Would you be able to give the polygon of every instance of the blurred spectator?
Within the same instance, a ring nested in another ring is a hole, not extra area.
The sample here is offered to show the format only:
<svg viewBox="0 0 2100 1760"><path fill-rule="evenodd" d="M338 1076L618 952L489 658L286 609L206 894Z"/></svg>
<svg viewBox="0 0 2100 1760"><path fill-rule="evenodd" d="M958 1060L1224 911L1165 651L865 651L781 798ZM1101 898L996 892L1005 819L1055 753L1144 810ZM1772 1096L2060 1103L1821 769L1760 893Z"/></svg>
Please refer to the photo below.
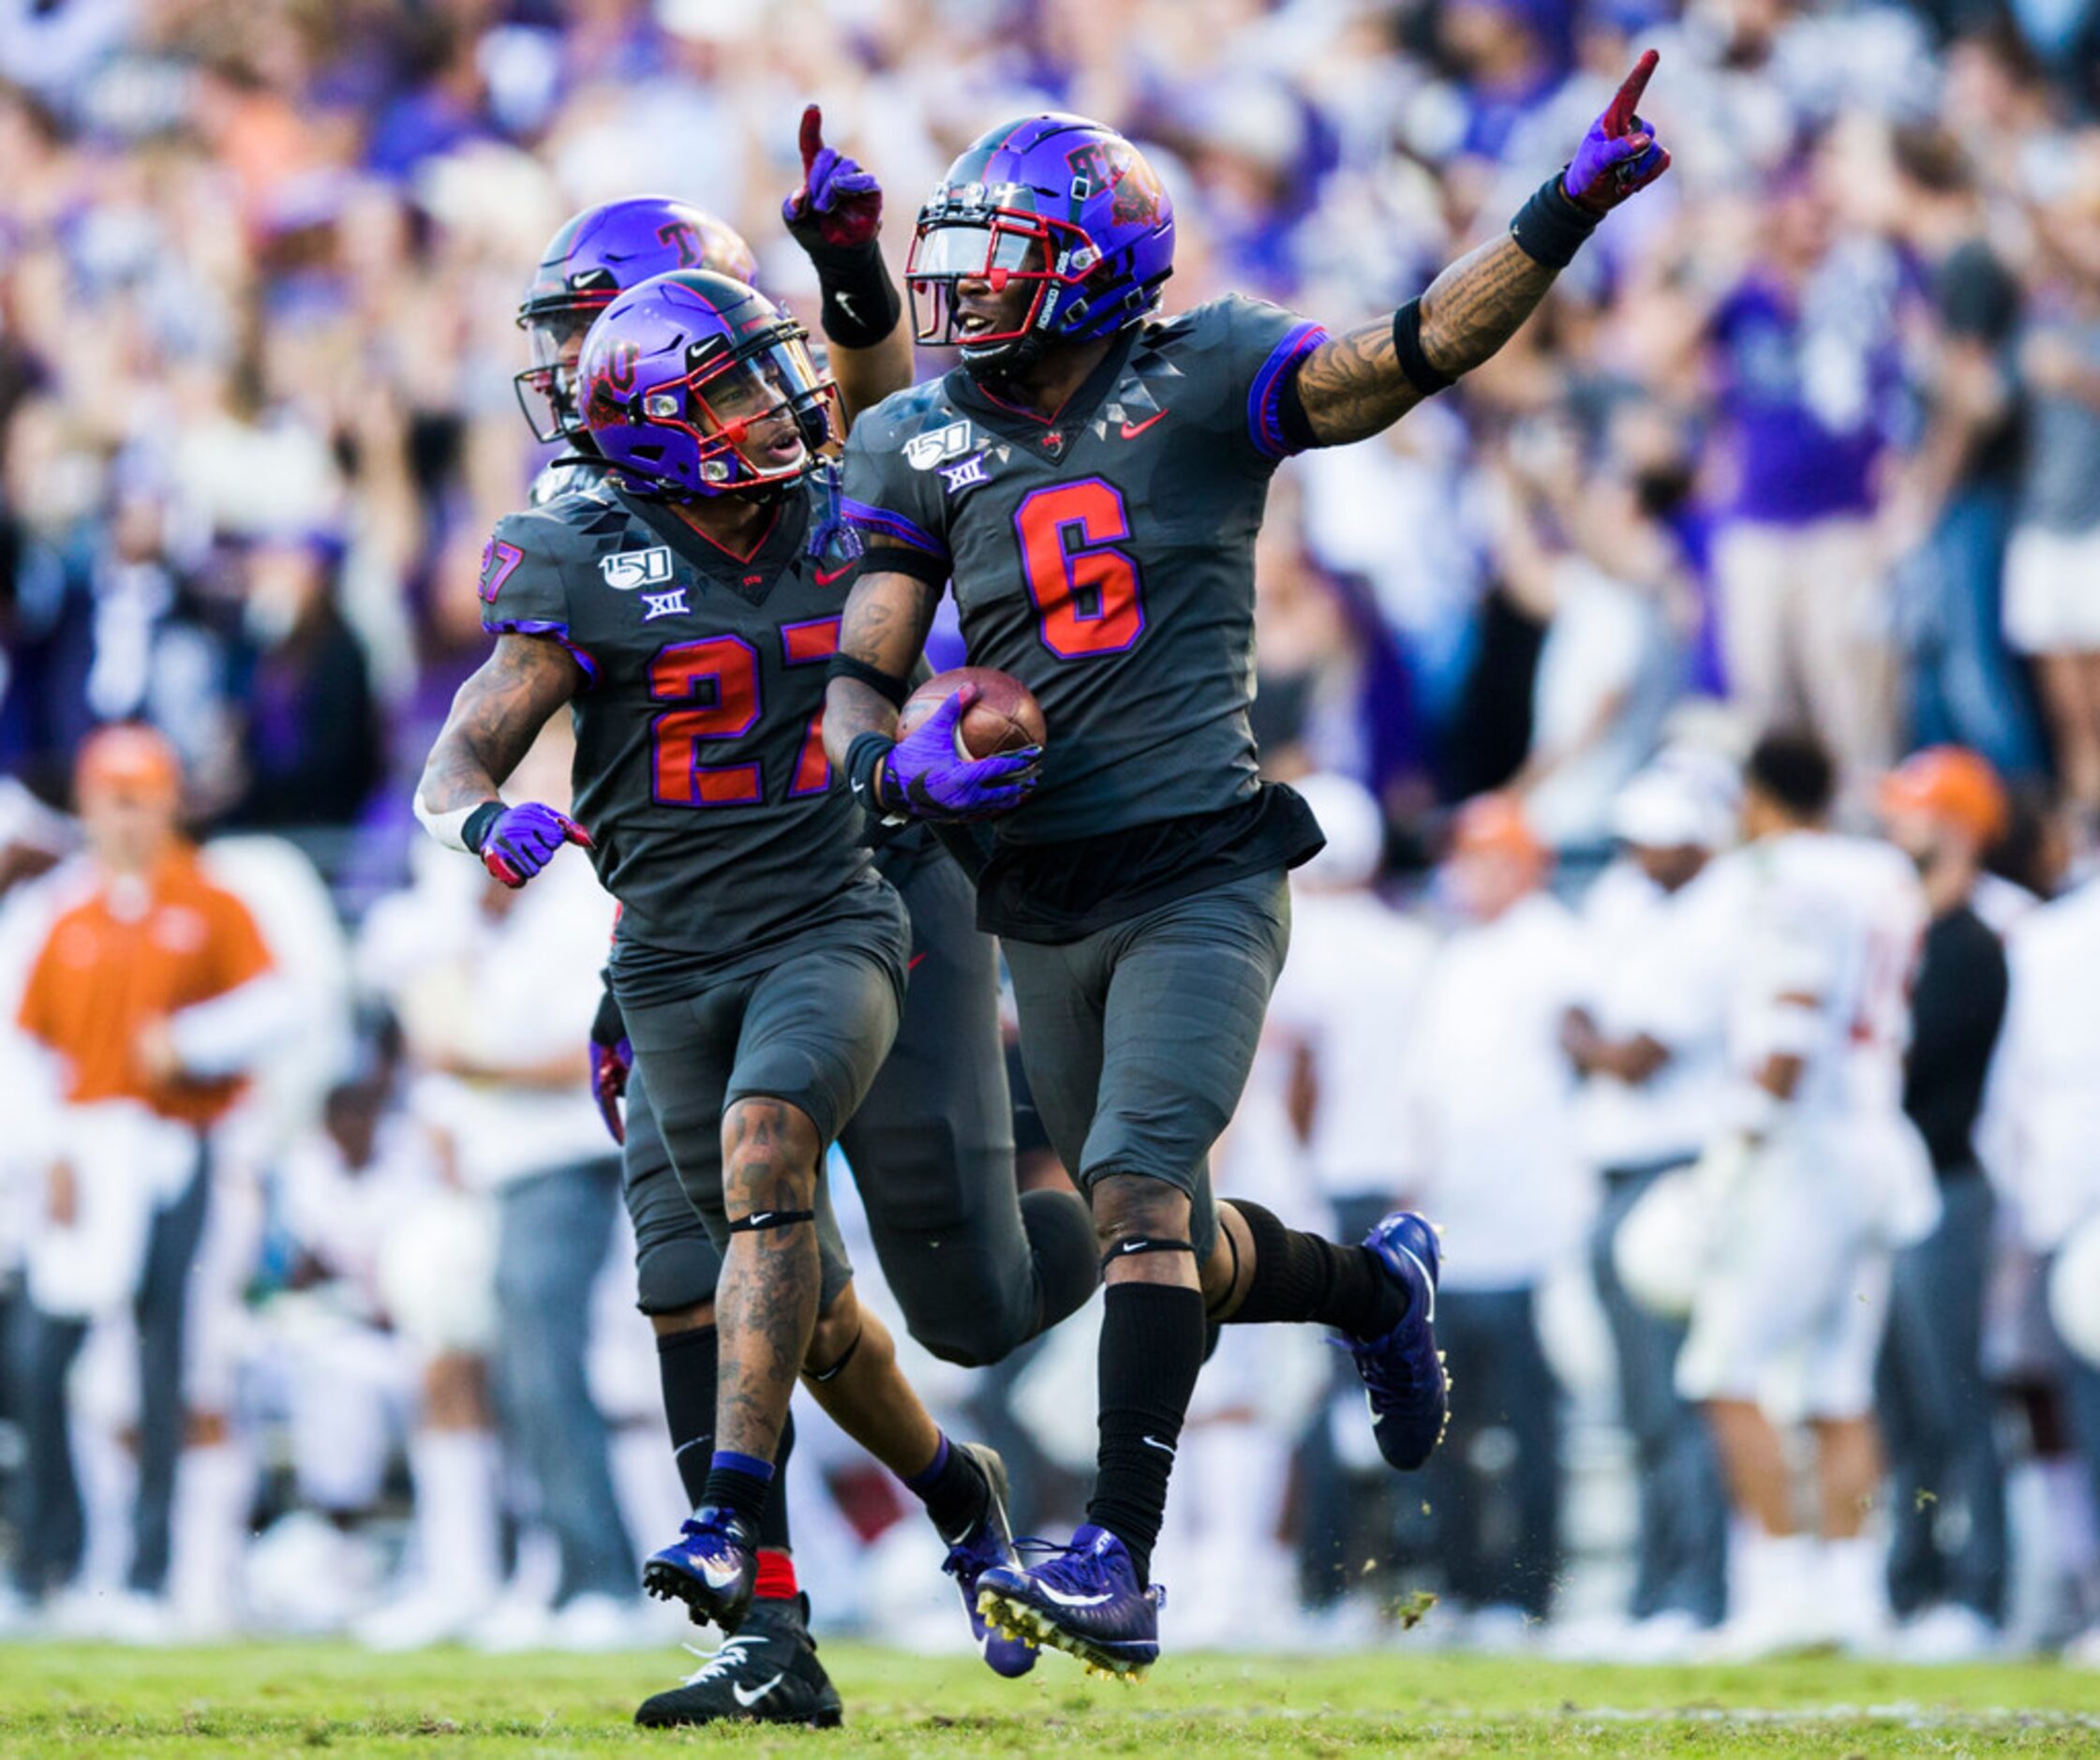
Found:
<svg viewBox="0 0 2100 1760"><path fill-rule="evenodd" d="M515 1644L539 1636L587 1648L626 1642L638 1599L633 1559L610 1475L606 1424L587 1383L589 1294L612 1239L620 1172L588 1086L587 1030L597 1005L614 912L585 862L557 863L528 890L505 889L472 861L433 846L420 854L414 886L376 904L365 924L359 957L366 981L387 997L404 1031L413 1080L410 1110L445 1145L467 1190L493 1195L496 1208L494 1390L504 1438L532 1483L535 1521L555 1536L560 1565L544 1630L525 1608ZM516 786L563 799L561 738L544 740Z"/></svg>
<svg viewBox="0 0 2100 1760"><path fill-rule="evenodd" d="M1892 848L1826 829L1837 783L1832 756L1808 736L1779 734L1761 738L1745 769L1742 848L1699 885L1727 955L1727 1080L1719 1132L1693 1174L1705 1250L1691 1295L1691 1326L1677 1368L1678 1390L1704 1406L1720 1448L1740 1529L1721 1653L1743 1658L1797 1648L1808 1638L1871 1648L1886 1625L1885 1550L1866 1526L1882 1469L1871 1407L1873 1367L1885 1325L1891 1251L1924 1235L1937 1210L1922 1149L1899 1109L1910 975L1924 913L1914 871ZM1782 1437L1805 1424L1816 1439L1817 1507L1812 1534L1803 1532Z"/></svg>
<svg viewBox="0 0 2100 1760"><path fill-rule="evenodd" d="M1960 142L1944 129L1914 127L1896 129L1891 138L1896 232L1921 260L1932 309L1924 386L1929 418L1914 455L1900 470L1884 518L1899 549L1918 546L1904 565L1912 603L1906 615L1912 645L1910 726L1920 742L1954 741L1974 748L2003 770L2024 775L2039 768L2041 754L2022 680L2003 644L2000 590L2020 462L2020 433L2012 353L2020 315L2021 290L1988 241L1982 200Z"/></svg>
<svg viewBox="0 0 2100 1760"><path fill-rule="evenodd" d="M210 1131L239 1095L242 1074L261 1059L288 1014L261 937L245 905L206 879L176 827L182 777L172 747L156 732L121 726L96 735L82 750L76 786L88 855L31 968L21 1008L21 1026L51 1057L50 1141L42 1221L30 1250L30 1307L21 1315L15 1355L29 1454L22 1478L16 1586L32 1600L63 1589L79 1566L85 1535L70 1454L67 1373L94 1320L125 1305L132 1309L138 1332L138 1490L125 1633L140 1636L156 1626L169 1573L176 1464L184 1446L189 1285L212 1188Z"/></svg>
<svg viewBox="0 0 2100 1760"><path fill-rule="evenodd" d="M1559 1391L1539 1337L1538 1287L1579 1241L1588 1205L1568 1132L1573 1077L1558 1043L1563 1017L1582 992L1582 948L1571 914L1543 888L1551 859L1511 796L1482 796L1459 811L1441 880L1459 922L1434 961L1418 1007L1398 1136L1410 1159L1403 1192L1410 1205L1440 1220L1451 1250L1438 1289L1437 1331L1454 1383L1471 1394L1453 1407L1451 1431L1420 1477L1451 1599L1472 1616L1467 1632L1481 1642L1514 1641L1526 1622L1547 1618L1560 1562L1561 1424Z"/></svg>
<svg viewBox="0 0 2100 1760"><path fill-rule="evenodd" d="M1903 1105L1922 1137L1938 1178L1942 1215L1931 1233L1897 1255L1877 1395L1893 1487L1889 1594L1896 1616L1915 1621L1905 1634L1906 1652L1923 1660L1957 1660L1990 1650L2003 1618L2007 1562L2004 1472L1998 1441L1994 1394L1984 1373L1983 1323L1996 1208L1974 1145L1975 1126L2006 1002L2008 980L2004 947L1973 906L1984 858L2006 830L2007 808L2002 784L1980 754L1941 746L1912 755L1884 781L1879 798L1890 839L1919 869L1930 918L1914 987Z"/></svg>
<svg viewBox="0 0 2100 1760"><path fill-rule="evenodd" d="M1524 798L1527 820L1548 844L1560 849L1593 849L1604 845L1613 798L1655 747L1669 707L1679 692L1683 672L1662 600L1675 573L1674 546L1649 517L1634 485L1612 460L1584 470L1573 433L1536 428L1521 432L1507 462L1489 467L1489 480L1504 498L1497 524L1497 559L1504 589L1518 607L1545 629L1534 686L1529 751L1511 786Z"/></svg>
<svg viewBox="0 0 2100 1760"><path fill-rule="evenodd" d="M1893 633L1886 581L1872 531L1877 470L1891 435L1898 366L1895 340L1896 264L1873 238L1843 232L1824 182L1835 173L1824 160L1789 170L1763 210L1759 254L1704 312L1704 332L1717 380L1722 464L1731 476L1712 555L1730 691L1753 724L1807 723L1830 742L1847 771L1863 778L1894 756L1896 715Z"/></svg>
<svg viewBox="0 0 2100 1760"><path fill-rule="evenodd" d="M1638 1499L1634 1578L1628 1612L1634 1628L1612 1642L1608 1652L1620 1660L1661 1661L1690 1653L1697 1633L1719 1623L1726 1603L1726 1506L1712 1439L1700 1414L1676 1394L1675 1373L1685 1325L1643 1309L1625 1290L1615 1258L1619 1231L1635 1205L1661 1179L1696 1160L1721 1098L1725 996L1716 979L1725 956L1690 887L1733 835L1733 781L1718 754L1669 752L1624 788L1612 807L1612 827L1625 853L1601 874L1584 900L1582 919L1590 975L1563 1025L1563 1044L1582 1081L1573 1117L1583 1156L1602 1179L1601 1208L1590 1240L1590 1265L1616 1349L1621 1416L1633 1440Z"/></svg>
<svg viewBox="0 0 2100 1760"><path fill-rule="evenodd" d="M2021 347L2019 363L2029 388L2022 479L2004 585L2004 633L2012 647L2036 660L2061 781L2088 823L2100 818L2100 133L2087 132L2075 162L2078 179L2063 201L2033 215L2042 263L2037 303Z"/></svg>
<svg viewBox="0 0 2100 1760"><path fill-rule="evenodd" d="M362 648L335 604L329 582L334 546L317 535L301 543L259 543L247 556L246 631L256 650L246 689L247 712L243 742L246 784L233 814L243 824L272 829L349 824L355 820L383 768L386 754Z"/></svg>

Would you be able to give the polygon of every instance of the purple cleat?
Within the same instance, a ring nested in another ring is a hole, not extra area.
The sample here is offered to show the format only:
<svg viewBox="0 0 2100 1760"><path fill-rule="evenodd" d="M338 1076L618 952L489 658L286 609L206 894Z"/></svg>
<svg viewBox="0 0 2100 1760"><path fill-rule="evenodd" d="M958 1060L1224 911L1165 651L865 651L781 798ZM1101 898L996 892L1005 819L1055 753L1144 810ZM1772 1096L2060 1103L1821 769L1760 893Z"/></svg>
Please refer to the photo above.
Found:
<svg viewBox="0 0 2100 1760"><path fill-rule="evenodd" d="M1416 1213L1395 1210L1368 1232L1363 1245L1378 1257L1389 1275L1407 1295L1407 1309L1400 1322L1381 1337L1348 1341L1365 1388L1376 1439L1384 1460L1398 1470L1422 1468L1441 1439L1449 1418L1448 1380L1434 1336L1435 1298L1441 1252L1434 1227Z"/></svg>
<svg viewBox="0 0 2100 1760"><path fill-rule="evenodd" d="M979 1580L993 1569L1020 1570L1006 1508L1007 1480L1002 1457L987 1445L974 1443L963 1446L984 1474L988 1489L988 1506L975 1526L951 1544L943 1570L955 1576L980 1655L993 1673L1010 1678L1021 1677L1033 1669L1039 1654L1034 1642L1002 1635L979 1612Z"/></svg>
<svg viewBox="0 0 2100 1760"><path fill-rule="evenodd" d="M1158 1656L1158 1610L1166 1596L1162 1586L1140 1586L1133 1561L1120 1538L1090 1524L1078 1529L1069 1546L1053 1547L1045 1562L1023 1570L1017 1564L987 1570L979 1580L978 1605L985 1619L1006 1637L1063 1650L1080 1659L1091 1672L1136 1679Z"/></svg>
<svg viewBox="0 0 2100 1760"><path fill-rule="evenodd" d="M683 1524L680 1539L652 1554L643 1568L643 1588L652 1598L684 1601L694 1624L715 1623L726 1633L735 1634L751 1604L757 1574L757 1537L752 1528L726 1507L704 1506Z"/></svg>

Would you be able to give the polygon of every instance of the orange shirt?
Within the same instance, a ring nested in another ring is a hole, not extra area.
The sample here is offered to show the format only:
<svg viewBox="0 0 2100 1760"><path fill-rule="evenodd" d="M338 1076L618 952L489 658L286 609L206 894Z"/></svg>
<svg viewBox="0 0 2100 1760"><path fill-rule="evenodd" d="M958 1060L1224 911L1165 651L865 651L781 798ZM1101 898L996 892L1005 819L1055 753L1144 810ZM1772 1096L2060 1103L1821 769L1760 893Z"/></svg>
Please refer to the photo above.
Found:
<svg viewBox="0 0 2100 1760"><path fill-rule="evenodd" d="M66 1097L79 1104L115 1098L139 1099L165 1117L204 1126L223 1113L241 1091L239 1079L148 1081L132 1052L139 1030L148 1022L226 993L269 970L270 957L250 913L238 898L205 878L194 851L185 845L164 859L127 901L126 882L109 883L55 920L32 969L19 1016L20 1026L67 1063Z"/></svg>

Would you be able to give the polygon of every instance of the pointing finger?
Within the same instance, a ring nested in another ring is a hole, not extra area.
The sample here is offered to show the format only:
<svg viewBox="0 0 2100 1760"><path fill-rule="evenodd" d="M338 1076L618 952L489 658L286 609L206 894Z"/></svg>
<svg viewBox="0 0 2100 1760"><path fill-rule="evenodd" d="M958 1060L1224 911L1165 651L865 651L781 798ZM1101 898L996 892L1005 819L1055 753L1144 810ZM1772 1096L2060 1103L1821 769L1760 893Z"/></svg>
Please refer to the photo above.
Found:
<svg viewBox="0 0 2100 1760"><path fill-rule="evenodd" d="M818 154L823 147L821 106L811 102L805 107L800 123L798 143L806 182Z"/></svg>
<svg viewBox="0 0 2100 1760"><path fill-rule="evenodd" d="M1660 59L1658 52L1651 48L1646 52L1623 82L1602 120L1604 131L1609 136L1623 135L1631 127L1640 99Z"/></svg>

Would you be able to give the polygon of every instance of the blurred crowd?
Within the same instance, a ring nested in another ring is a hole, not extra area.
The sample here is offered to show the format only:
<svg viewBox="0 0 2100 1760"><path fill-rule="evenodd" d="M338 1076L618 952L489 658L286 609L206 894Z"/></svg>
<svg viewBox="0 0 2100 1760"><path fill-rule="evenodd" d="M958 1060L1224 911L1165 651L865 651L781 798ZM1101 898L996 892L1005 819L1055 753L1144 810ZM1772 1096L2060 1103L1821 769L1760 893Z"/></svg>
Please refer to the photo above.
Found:
<svg viewBox="0 0 2100 1760"><path fill-rule="evenodd" d="M1651 760L1684 744L1739 755L1767 724L1809 729L1833 753L1839 823L1883 829L1886 771L1917 747L1960 747L2002 779L2002 815L1959 833L2008 876L1975 913L2012 949L2006 1042L2023 1045L1993 1162L1964 1127L1932 1146L1942 1203L1893 1251L1986 1244L1891 1276L1892 1335L1929 1339L1905 1400L1884 1362L1881 1431L1916 1454L1864 1532L1902 1617L1952 1609L1916 1647L2065 1639L2095 1619L2092 1413L2036 1291L2097 1194L2061 1170L2100 1160L2100 1125L2067 1097L2100 1079L2075 1016L2079 900L2100 806L2100 7L2077 0L1799 7L1785 0L570 0L220 4L206 0L7 0L0 10L0 955L10 1020L75 888L139 826L73 816L75 762L95 728L141 723L169 745L130 781L201 840L200 875L246 902L187 953L231 960L198 995L243 998L154 1052L220 1085L172 1137L154 1109L9 1133L0 1247L11 1339L1 1407L18 1616L130 1633L353 1624L369 1641L628 1642L634 1545L680 1514L583 1049L610 909L581 867L517 902L415 834L408 788L455 684L480 659L479 551L547 457L518 417L516 301L549 233L583 204L646 190L685 198L742 228L769 287L810 308L809 270L777 223L804 99L887 187L892 261L947 157L996 119L1046 105L1101 116L1141 141L1178 205L1172 310L1244 289L1338 326L1388 310L1515 212L1649 43L1663 55L1647 104L1674 171L1602 230L1502 355L1380 439L1285 468L1261 544L1259 733L1276 774L1321 777L1345 877L1312 883L1265 1072L1228 1147L1233 1186L1316 1225L1408 1191L1451 1212L1460 1423L1431 1495L1382 1498L1320 1362L1220 1353L1159 1568L1196 1642L1206 1557L1294 1572L1322 1630L1370 1636L1418 1577L1447 1596L1435 1628L1516 1640L1589 1594L1654 1651L1722 1615L1727 1513L1710 1432L1672 1392L1675 1334L1623 1290L1609 1242L1663 1168L1706 1151L1708 1097L1667 1096L1675 1125L1611 1117L1657 1100L1628 1045L1655 1033L1605 979L1678 889L1626 849L1720 850L1736 814ZM1032 1469L1033 1522L1056 1512L1083 1348L1054 1339L1010 1373L925 1377ZM847 1452L810 1448L820 1611L897 1624L881 1542L896 1513ZM1948 1280L1992 1292L1967 1331L1899 1324ZM131 971L116 906L79 952ZM35 1051L13 1045L7 1091L34 1113ZM2003 1445L1948 1468L1950 1425Z"/></svg>

